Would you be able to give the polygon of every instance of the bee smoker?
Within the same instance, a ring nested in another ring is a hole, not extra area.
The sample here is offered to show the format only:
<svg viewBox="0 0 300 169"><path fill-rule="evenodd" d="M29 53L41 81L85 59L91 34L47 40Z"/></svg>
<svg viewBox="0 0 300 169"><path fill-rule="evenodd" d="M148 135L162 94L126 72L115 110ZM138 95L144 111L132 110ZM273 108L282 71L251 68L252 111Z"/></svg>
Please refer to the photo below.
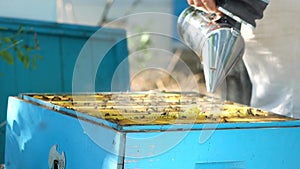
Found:
<svg viewBox="0 0 300 169"><path fill-rule="evenodd" d="M244 52L245 44L243 38L240 33L241 22L239 22L225 14L219 19L215 22L214 19L215 15L207 13L203 11L192 6L190 6L181 13L178 20L178 30L179 34L184 42L199 56L202 61L206 85L207 91L210 92L215 92L218 86L222 83L225 78L227 74L233 66L242 56Z"/></svg>

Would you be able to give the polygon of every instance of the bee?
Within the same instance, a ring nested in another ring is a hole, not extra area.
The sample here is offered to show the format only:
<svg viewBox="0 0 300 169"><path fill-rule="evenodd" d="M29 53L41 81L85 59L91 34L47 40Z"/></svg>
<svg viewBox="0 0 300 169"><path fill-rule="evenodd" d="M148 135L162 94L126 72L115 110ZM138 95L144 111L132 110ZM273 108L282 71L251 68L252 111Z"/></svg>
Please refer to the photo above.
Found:
<svg viewBox="0 0 300 169"><path fill-rule="evenodd" d="M247 111L248 115L255 116L251 109L247 109Z"/></svg>
<svg viewBox="0 0 300 169"><path fill-rule="evenodd" d="M59 96L55 96L50 100L53 101L61 101L61 98Z"/></svg>

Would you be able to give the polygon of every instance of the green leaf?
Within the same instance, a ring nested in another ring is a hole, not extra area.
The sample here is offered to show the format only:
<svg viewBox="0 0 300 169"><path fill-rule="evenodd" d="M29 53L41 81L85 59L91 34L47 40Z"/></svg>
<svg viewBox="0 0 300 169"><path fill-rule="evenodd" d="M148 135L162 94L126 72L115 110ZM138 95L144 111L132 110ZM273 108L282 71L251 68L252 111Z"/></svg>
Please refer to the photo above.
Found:
<svg viewBox="0 0 300 169"><path fill-rule="evenodd" d="M18 49L18 47L17 46L13 46L13 49L16 53Z"/></svg>
<svg viewBox="0 0 300 169"><path fill-rule="evenodd" d="M18 42L16 42L18 41L13 38L10 38L11 41L14 46L16 46Z"/></svg>
<svg viewBox="0 0 300 169"><path fill-rule="evenodd" d="M4 36L3 41L8 44L9 43L11 43L11 39L9 37L5 37Z"/></svg>
<svg viewBox="0 0 300 169"><path fill-rule="evenodd" d="M30 61L29 56L24 56L23 61L22 61L26 69L28 69L30 65Z"/></svg>
<svg viewBox="0 0 300 169"><path fill-rule="evenodd" d="M13 43L16 43L18 41L16 40L12 37L10 37L10 41Z"/></svg>
<svg viewBox="0 0 300 169"><path fill-rule="evenodd" d="M4 27L0 27L0 30L8 30L8 28Z"/></svg>
<svg viewBox="0 0 300 169"><path fill-rule="evenodd" d="M37 59L41 60L44 58L40 55L33 55L32 58L32 66L35 71L37 67Z"/></svg>
<svg viewBox="0 0 300 169"><path fill-rule="evenodd" d="M34 47L26 46L25 48L26 52L30 52L35 49L34 48Z"/></svg>
<svg viewBox="0 0 300 169"><path fill-rule="evenodd" d="M3 51L0 53L1 57L5 60L4 61L11 65L14 64L14 57L7 51Z"/></svg>
<svg viewBox="0 0 300 169"><path fill-rule="evenodd" d="M140 42L143 44L149 44L151 40L150 37L150 35L146 33L142 34L142 35L140 39Z"/></svg>
<svg viewBox="0 0 300 169"><path fill-rule="evenodd" d="M18 48L16 49L17 53L17 57L23 64L24 56L23 52L19 49Z"/></svg>
<svg viewBox="0 0 300 169"><path fill-rule="evenodd" d="M0 33L0 60L1 62L1 58L7 63L12 65L15 61L15 59L19 60L24 66L27 70L31 67L36 70L38 60L42 60L44 56L38 55L32 55L33 51L35 50L39 50L40 47L36 32L34 32L33 36L34 44L30 45L27 43L22 43L23 40L21 36L24 32L24 27L25 26L21 25L18 28L17 33L11 36L4 36ZM0 30L7 30L7 29L0 26Z"/></svg>
<svg viewBox="0 0 300 169"><path fill-rule="evenodd" d="M20 25L17 32L18 36L23 30L23 25Z"/></svg>

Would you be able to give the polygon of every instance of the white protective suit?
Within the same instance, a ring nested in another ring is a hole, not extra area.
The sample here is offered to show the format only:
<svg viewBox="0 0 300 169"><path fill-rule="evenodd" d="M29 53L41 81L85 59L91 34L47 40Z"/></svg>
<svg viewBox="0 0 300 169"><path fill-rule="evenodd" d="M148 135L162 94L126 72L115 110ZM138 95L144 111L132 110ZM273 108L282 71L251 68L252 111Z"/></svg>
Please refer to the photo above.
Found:
<svg viewBox="0 0 300 169"><path fill-rule="evenodd" d="M274 113L286 115L291 117L300 118L300 0L270 0L269 4L264 12L264 18L256 21L257 25L255 29L245 29L245 26L242 27L242 33L246 42L246 50L243 58L251 80L253 87L252 91L251 106L274 112Z"/></svg>

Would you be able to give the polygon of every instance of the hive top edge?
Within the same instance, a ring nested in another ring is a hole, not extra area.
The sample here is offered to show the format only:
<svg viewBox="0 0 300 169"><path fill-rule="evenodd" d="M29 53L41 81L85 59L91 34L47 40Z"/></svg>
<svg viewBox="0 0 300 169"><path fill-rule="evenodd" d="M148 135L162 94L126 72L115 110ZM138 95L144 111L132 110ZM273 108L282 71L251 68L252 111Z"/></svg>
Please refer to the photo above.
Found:
<svg viewBox="0 0 300 169"><path fill-rule="evenodd" d="M173 125L196 124L212 124L221 123L225 124L234 123L247 123L270 122L278 122L296 120L294 119L268 112L244 105L216 98L193 92L155 92L100 92L91 94L87 93L83 93L74 95L65 93L57 94L40 94L36 93L26 94L20 94L20 98L30 101L35 102L44 106L53 107L60 112L64 111L79 114L90 117L119 126L142 126Z"/></svg>

